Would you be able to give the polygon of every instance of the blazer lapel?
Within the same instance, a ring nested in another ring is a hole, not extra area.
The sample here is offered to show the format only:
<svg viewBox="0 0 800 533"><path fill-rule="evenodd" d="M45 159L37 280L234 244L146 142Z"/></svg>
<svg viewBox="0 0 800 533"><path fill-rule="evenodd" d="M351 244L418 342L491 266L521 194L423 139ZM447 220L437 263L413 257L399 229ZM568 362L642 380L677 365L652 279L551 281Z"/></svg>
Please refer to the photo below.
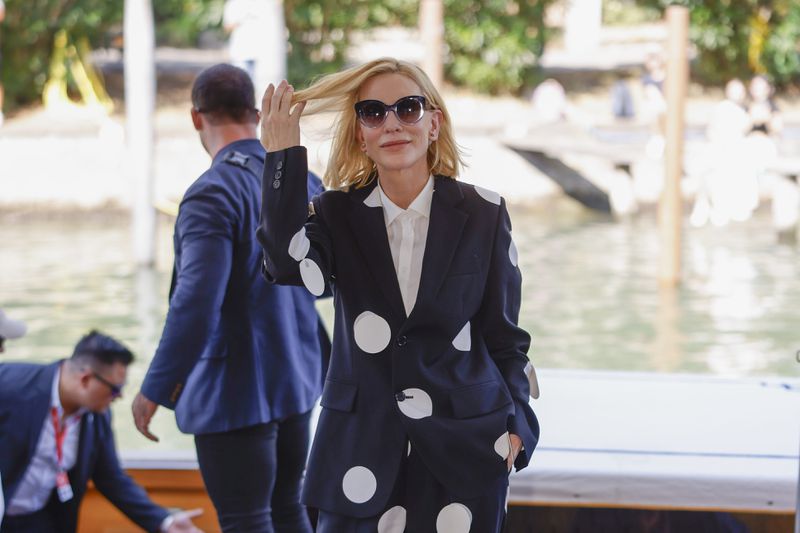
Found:
<svg viewBox="0 0 800 533"><path fill-rule="evenodd" d="M81 423L78 446L78 453L76 458L76 462L70 472L70 477L73 487L84 487L89 478L88 468L89 464L89 459L94 450L95 443L92 437L95 433L94 425L96 416L104 416L101 414L97 414L89 412L83 415L81 419Z"/></svg>
<svg viewBox="0 0 800 533"><path fill-rule="evenodd" d="M48 365L36 380L35 390L31 391L30 402L30 416L23 417L28 421L28 462L34 457L45 419L50 420L51 397L53 381L57 370L61 363L61 361Z"/></svg>
<svg viewBox="0 0 800 533"><path fill-rule="evenodd" d="M377 185L377 180L373 180L371 184L352 193L353 208L348 214L348 219L357 242L370 272L395 313L399 316L405 318L406 316L388 241L382 207L371 207L364 202Z"/></svg>
<svg viewBox="0 0 800 533"><path fill-rule="evenodd" d="M467 213L454 206L464 198L457 183L449 178L436 176L435 181L435 187L431 207L429 225L423 260L421 278L416 302L427 301L434 298L448 271L465 225L469 217ZM414 309L418 309L416 303Z"/></svg>

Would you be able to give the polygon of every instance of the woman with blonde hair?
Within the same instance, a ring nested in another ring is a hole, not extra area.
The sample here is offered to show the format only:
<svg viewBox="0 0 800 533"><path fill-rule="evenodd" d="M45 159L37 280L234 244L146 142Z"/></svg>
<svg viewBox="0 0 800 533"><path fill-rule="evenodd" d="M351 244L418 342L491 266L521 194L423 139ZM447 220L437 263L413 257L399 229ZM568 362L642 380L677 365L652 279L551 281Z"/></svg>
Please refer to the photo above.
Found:
<svg viewBox="0 0 800 533"><path fill-rule="evenodd" d="M504 200L497 193L455 181L462 163L444 102L425 74L411 63L384 58L322 78L306 90L296 92L285 82L267 88L263 100L261 141L268 151L262 183L262 222L257 235L265 251L264 275L277 283L303 285L316 296L332 288L335 311L333 351L321 401L322 409L308 465L303 502L319 509L318 533L404 532L489 533L501 531L510 469L526 467L539 437L538 423L528 403L528 394L536 394L535 375L526 355L531 337L518 326L521 277ZM305 147L300 146L300 115L333 110L338 112L331 154L324 180L330 190L307 203Z"/></svg>

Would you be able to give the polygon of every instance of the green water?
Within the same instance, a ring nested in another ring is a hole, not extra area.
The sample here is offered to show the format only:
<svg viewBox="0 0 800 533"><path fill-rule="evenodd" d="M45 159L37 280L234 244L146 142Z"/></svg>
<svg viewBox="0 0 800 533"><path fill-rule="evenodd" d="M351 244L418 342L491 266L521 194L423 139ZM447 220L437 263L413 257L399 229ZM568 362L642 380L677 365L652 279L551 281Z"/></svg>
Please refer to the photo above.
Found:
<svg viewBox="0 0 800 533"><path fill-rule="evenodd" d="M521 324L533 335L532 359L538 367L704 373L731 376L800 376L795 354L800 348L800 247L777 243L767 212L759 212L753 220L721 228L685 229L683 243L683 283L677 291L659 291L656 279L658 260L657 229L653 212L622 222L591 214L565 198L538 207L512 207L514 233L524 280ZM76 340L93 326L124 341L138 356L130 371L125 396L113 406L119 448L168 450L192 448L192 440L176 431L173 414L161 407L151 427L163 442L153 445L134 430L129 404L140 384L163 327L172 260L172 219L161 220L158 238L158 263L155 269L138 271L131 263L129 222L125 218L93 216L85 219L49 220L37 216L3 217L0 221L0 303L7 313L28 323L29 333L25 338L7 343L5 358L45 362L68 356ZM331 320L331 305L325 302L319 307L327 320Z"/></svg>

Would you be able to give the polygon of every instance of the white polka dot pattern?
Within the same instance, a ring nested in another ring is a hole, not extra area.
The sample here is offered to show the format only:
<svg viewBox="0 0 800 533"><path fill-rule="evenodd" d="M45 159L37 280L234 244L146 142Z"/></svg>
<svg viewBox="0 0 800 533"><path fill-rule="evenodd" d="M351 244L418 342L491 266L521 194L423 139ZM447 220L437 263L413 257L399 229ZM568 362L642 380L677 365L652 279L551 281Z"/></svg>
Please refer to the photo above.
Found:
<svg viewBox="0 0 800 533"><path fill-rule="evenodd" d="M315 296L320 296L324 293L325 283L322 273L318 265L313 260L306 258L301 261L299 266L301 278L306 288Z"/></svg>
<svg viewBox="0 0 800 533"><path fill-rule="evenodd" d="M518 251L514 242L512 238L510 243L508 252L510 261L513 266L516 267L518 266Z"/></svg>
<svg viewBox="0 0 800 533"><path fill-rule="evenodd" d="M443 508L437 516L436 529L436 533L469 533L472 520L472 513L467 507L459 503L452 503Z"/></svg>
<svg viewBox="0 0 800 533"><path fill-rule="evenodd" d="M406 525L406 509L401 506L394 506L384 513L379 520L377 529L379 533L403 533Z"/></svg>
<svg viewBox="0 0 800 533"><path fill-rule="evenodd" d="M471 348L471 339L470 322L467 322L460 331L457 335L452 342L453 346L458 350L463 351L469 351Z"/></svg>
<svg viewBox="0 0 800 533"><path fill-rule="evenodd" d="M365 311L360 314L355 320L354 325L354 336L356 344L362 351L371 354L376 354L384 350L389 344L391 337L391 330L387 321L373 312Z"/></svg>
<svg viewBox="0 0 800 533"><path fill-rule="evenodd" d="M511 451L509 432L505 432L495 441L494 445L494 449L497 454L503 459L507 459Z"/></svg>
<svg viewBox="0 0 800 533"><path fill-rule="evenodd" d="M537 375L534 367L531 362L528 362L524 370L526 375L528 379L530 390L530 396L534 399L538 399L540 395L540 392Z"/></svg>
<svg viewBox="0 0 800 533"><path fill-rule="evenodd" d="M401 412L406 416L413 419L421 419L432 415L433 408L431 399L429 395L421 389L414 388L404 389L405 400L398 401L398 406Z"/></svg>
<svg viewBox="0 0 800 533"><path fill-rule="evenodd" d="M495 192L478 186L474 186L475 190L481 197L487 201L496 205L501 205L501 196Z"/></svg>
<svg viewBox="0 0 800 533"><path fill-rule="evenodd" d="M358 504L367 502L374 496L377 486L377 481L374 474L368 468L361 466L356 466L349 469L344 476L342 485L345 496L351 501Z"/></svg>
<svg viewBox="0 0 800 533"><path fill-rule="evenodd" d="M299 262L303 260L306 256L310 247L310 241L306 236L305 227L302 227L291 239L288 250L289 255L295 260Z"/></svg>

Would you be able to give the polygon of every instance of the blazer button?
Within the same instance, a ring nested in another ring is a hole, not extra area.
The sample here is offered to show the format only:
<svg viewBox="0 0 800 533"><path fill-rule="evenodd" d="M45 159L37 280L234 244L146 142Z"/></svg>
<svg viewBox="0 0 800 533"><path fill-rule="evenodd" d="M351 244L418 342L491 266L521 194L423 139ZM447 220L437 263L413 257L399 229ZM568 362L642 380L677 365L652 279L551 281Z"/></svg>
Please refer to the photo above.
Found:
<svg viewBox="0 0 800 533"><path fill-rule="evenodd" d="M406 345L408 341L406 336L402 335L396 339L396 346L398 347L402 347Z"/></svg>
<svg viewBox="0 0 800 533"><path fill-rule="evenodd" d="M277 179L273 181L272 185L274 189L276 189L280 188L281 184L281 182Z"/></svg>
<svg viewBox="0 0 800 533"><path fill-rule="evenodd" d="M282 172L279 170L277 171L276 172L274 178L275 180L279 180L282 176Z"/></svg>
<svg viewBox="0 0 800 533"><path fill-rule="evenodd" d="M279 169L279 170L283 168L283 161L281 160L280 159L277 163L277 169Z"/></svg>

